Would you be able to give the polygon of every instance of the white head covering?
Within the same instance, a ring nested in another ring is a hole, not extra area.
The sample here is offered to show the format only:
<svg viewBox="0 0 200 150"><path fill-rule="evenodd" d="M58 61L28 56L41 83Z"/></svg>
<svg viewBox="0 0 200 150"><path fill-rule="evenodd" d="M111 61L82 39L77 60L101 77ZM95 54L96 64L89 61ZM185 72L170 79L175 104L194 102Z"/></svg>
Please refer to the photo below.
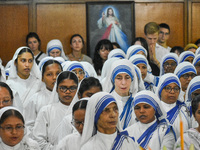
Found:
<svg viewBox="0 0 200 150"><path fill-rule="evenodd" d="M196 70L194 66L195 65L190 64L192 63L187 62L183 62L179 64L178 65L175 70L174 73L175 74L179 77L178 78L182 77L180 76L187 73L192 72L196 74L197 74Z"/></svg>
<svg viewBox="0 0 200 150"><path fill-rule="evenodd" d="M126 58L128 59L132 56L136 54L141 51L145 53L143 54L145 54L147 58L147 51L143 46L139 45L133 45L129 47L126 54Z"/></svg>
<svg viewBox="0 0 200 150"><path fill-rule="evenodd" d="M171 73L166 73L168 74L165 74L161 76L157 87L156 90L155 94L159 97L160 101L161 99L161 95L162 91L164 88L165 87L170 84L173 83L175 83L180 89L181 92L181 84L179 79L175 74ZM180 97L180 94L179 95ZM179 99L180 101L180 98Z"/></svg>
<svg viewBox="0 0 200 150"><path fill-rule="evenodd" d="M46 53L49 57L50 55L49 56L50 51L51 51L55 49L57 49L61 51L61 57L63 57L65 61L66 59L67 61L67 56L66 58L65 53L63 49L63 46L60 40L56 39L52 39L54 40L49 41L47 45Z"/></svg>
<svg viewBox="0 0 200 150"><path fill-rule="evenodd" d="M0 63L0 81L2 82L6 82L6 76L4 68L1 62Z"/></svg>
<svg viewBox="0 0 200 150"><path fill-rule="evenodd" d="M59 102L59 96L57 92L57 81L60 75L66 72L70 72L68 71L64 71L60 73L57 77L55 85L51 94L50 103L50 104ZM78 97L77 92L78 94L78 89L77 87L77 91L74 97L69 106L68 112L69 110L69 112L72 111L72 106L73 108L74 102L75 104L77 100L78 102ZM79 85L80 84L76 85L79 86ZM75 72L74 74L76 75ZM78 81L78 78L77 79Z"/></svg>
<svg viewBox="0 0 200 150"><path fill-rule="evenodd" d="M10 67L11 67L12 60L11 60L6 64L5 68L5 72L6 76L9 76Z"/></svg>
<svg viewBox="0 0 200 150"><path fill-rule="evenodd" d="M25 46L23 47L21 47L17 49L13 57L11 62L11 66L9 71L9 75L8 79L9 79L17 78L18 74L17 76L17 69L15 65L15 61L17 58L20 51L25 48L29 49L31 49ZM35 61L33 61L33 64L30 74L41 80L41 74L39 69Z"/></svg>
<svg viewBox="0 0 200 150"><path fill-rule="evenodd" d="M164 118L165 123L166 122L168 121L166 119L167 115L163 107L162 106L162 105L158 96L152 92L147 90L144 90L139 92L135 95L134 100L134 108L137 104L142 103L146 103L150 105L154 108L155 112L156 119L159 121L162 121Z"/></svg>
<svg viewBox="0 0 200 150"><path fill-rule="evenodd" d="M12 106L5 106L7 107L2 107L4 108L0 109L0 121L1 119L1 118L5 111L6 112L8 110L16 110L17 111L23 116L21 112L16 108Z"/></svg>
<svg viewBox="0 0 200 150"><path fill-rule="evenodd" d="M43 67L43 66L48 60L52 60L55 59L51 56L46 56L48 57L44 57L40 62L38 65L38 66L40 70L41 72Z"/></svg>
<svg viewBox="0 0 200 150"><path fill-rule="evenodd" d="M133 65L135 69L136 74L138 79L138 91L145 90L144 81L143 81L140 69L135 65Z"/></svg>
<svg viewBox="0 0 200 150"><path fill-rule="evenodd" d="M188 86L186 91L186 95L185 99L187 102L191 102L192 99L191 96L193 92L200 89L200 76L197 76L193 78L190 82Z"/></svg>
<svg viewBox="0 0 200 150"><path fill-rule="evenodd" d="M65 59L62 57L55 57L54 60L58 61L61 65L64 61L65 63Z"/></svg>
<svg viewBox="0 0 200 150"><path fill-rule="evenodd" d="M81 62L77 61L67 61L62 64L63 67L63 71L71 71L75 69L79 68L83 70L85 74L85 77L88 77L89 76L88 71L87 73L84 67Z"/></svg>
<svg viewBox="0 0 200 150"><path fill-rule="evenodd" d="M195 66L199 61L200 63L200 54L196 55L193 61L193 65Z"/></svg>
<svg viewBox="0 0 200 150"><path fill-rule="evenodd" d="M135 71L135 67L133 65L129 60L123 59L118 59L120 60L116 60L115 63L112 64L110 71L107 75L103 83L102 82L103 91L108 92L112 92L113 89L114 91L114 81L116 76L121 73L126 73L131 77L132 81L130 88L130 93L132 93L133 97L138 91L138 81L137 76Z"/></svg>
<svg viewBox="0 0 200 150"><path fill-rule="evenodd" d="M198 47L195 53L195 55L196 55L200 54L200 47Z"/></svg>
<svg viewBox="0 0 200 150"><path fill-rule="evenodd" d="M117 105L116 101L112 95L106 92L98 92L91 96L89 100L88 101L85 115L84 126L81 141L81 145L85 144L91 137L97 133L97 130L96 125L100 115L105 108L110 104L113 102L115 102ZM119 131L123 131L122 130L120 126L120 122L118 118L117 128Z"/></svg>
<svg viewBox="0 0 200 150"><path fill-rule="evenodd" d="M121 58L114 57L113 58L107 59L104 63L102 69L101 77L100 80L103 81L104 79L110 71L110 69L112 65L113 61L114 63L115 61L120 59Z"/></svg>
<svg viewBox="0 0 200 150"><path fill-rule="evenodd" d="M182 52L179 56L179 63L186 61L184 60L187 59L189 57L193 57L194 59L195 56L193 52L189 51L186 51Z"/></svg>
<svg viewBox="0 0 200 150"><path fill-rule="evenodd" d="M177 54L175 53L169 53L164 56L162 58L160 65L160 76L164 74L164 67L163 66L166 61L171 60L175 61L178 66L178 59L179 59Z"/></svg>
<svg viewBox="0 0 200 150"><path fill-rule="evenodd" d="M127 56L126 55L122 49L116 48L118 49L114 49L111 51L110 52L108 55L108 59L115 57L123 59Z"/></svg>
<svg viewBox="0 0 200 150"><path fill-rule="evenodd" d="M91 66L91 63L84 61L79 62L83 65L84 69L85 70L88 77L91 76L89 77L93 77L97 78L97 74L93 66L92 64Z"/></svg>

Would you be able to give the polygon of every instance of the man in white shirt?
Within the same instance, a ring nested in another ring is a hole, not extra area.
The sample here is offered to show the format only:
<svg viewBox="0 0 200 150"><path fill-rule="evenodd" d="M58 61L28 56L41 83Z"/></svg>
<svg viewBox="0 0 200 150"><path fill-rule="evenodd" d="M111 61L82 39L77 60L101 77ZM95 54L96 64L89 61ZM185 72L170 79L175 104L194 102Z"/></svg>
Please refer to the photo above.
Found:
<svg viewBox="0 0 200 150"><path fill-rule="evenodd" d="M157 43L160 44L158 45L164 48L168 51L170 52L171 48L171 47L168 46L167 43L168 40L170 35L170 29L169 25L165 23L161 23L160 25L159 23L159 34Z"/></svg>

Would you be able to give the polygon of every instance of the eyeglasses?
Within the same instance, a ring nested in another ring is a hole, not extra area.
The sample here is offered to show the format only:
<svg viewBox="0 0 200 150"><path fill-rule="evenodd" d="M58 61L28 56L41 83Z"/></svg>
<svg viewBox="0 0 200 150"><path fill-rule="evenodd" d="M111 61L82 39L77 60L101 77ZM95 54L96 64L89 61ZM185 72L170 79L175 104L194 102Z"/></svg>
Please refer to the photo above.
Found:
<svg viewBox="0 0 200 150"><path fill-rule="evenodd" d="M80 127L81 123L83 127L84 125L84 121L76 121L73 119L71 123L71 124L77 128L78 127Z"/></svg>
<svg viewBox="0 0 200 150"><path fill-rule="evenodd" d="M68 88L69 87L63 86L61 86L59 87L60 91L64 93L68 90L72 93L76 91L77 90L77 86L72 86Z"/></svg>
<svg viewBox="0 0 200 150"><path fill-rule="evenodd" d="M197 75L193 73L191 74L186 73L186 74L181 75L181 77L185 78L183 79L188 79L190 76L192 79Z"/></svg>
<svg viewBox="0 0 200 150"><path fill-rule="evenodd" d="M1 128L7 132L13 132L14 128L17 132L22 131L23 131L25 127L23 126L25 125L18 125L15 127L9 126L1 127L0 125L0 129Z"/></svg>
<svg viewBox="0 0 200 150"><path fill-rule="evenodd" d="M77 71L79 72L75 71L71 71L74 72L77 76L77 74L81 75L85 75L85 72L83 71Z"/></svg>
<svg viewBox="0 0 200 150"><path fill-rule="evenodd" d="M164 63L163 66L165 67L169 67L169 66L173 67L177 66L177 64L175 63L168 64L170 63Z"/></svg>
<svg viewBox="0 0 200 150"><path fill-rule="evenodd" d="M180 89L178 86L173 88L172 87L168 86L164 87L165 91L169 93L173 90L171 89L173 89L174 93L179 93Z"/></svg>
<svg viewBox="0 0 200 150"><path fill-rule="evenodd" d="M169 33L165 33L161 31L158 33L166 36L170 34Z"/></svg>
<svg viewBox="0 0 200 150"><path fill-rule="evenodd" d="M2 100L4 101L0 101L1 104L2 102L2 105L9 105L11 101L12 100Z"/></svg>

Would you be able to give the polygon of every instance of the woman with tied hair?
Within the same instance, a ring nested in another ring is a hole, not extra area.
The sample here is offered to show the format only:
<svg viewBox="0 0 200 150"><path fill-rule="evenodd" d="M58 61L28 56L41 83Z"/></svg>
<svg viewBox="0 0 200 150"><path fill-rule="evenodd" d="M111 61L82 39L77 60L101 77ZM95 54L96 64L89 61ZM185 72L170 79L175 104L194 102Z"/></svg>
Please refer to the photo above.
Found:
<svg viewBox="0 0 200 150"><path fill-rule="evenodd" d="M174 53L170 53L166 54L166 55L162 57L162 60L160 64L160 76L164 75L162 74L170 73L174 73L174 71L176 67L178 64L178 55Z"/></svg>
<svg viewBox="0 0 200 150"><path fill-rule="evenodd" d="M13 91L18 93L23 104L24 107L32 95L39 91L40 91L41 79L41 75L37 65L35 62L33 53L32 52L28 47L21 47L17 49L12 59L9 74L8 80L5 82L9 85Z"/></svg>
<svg viewBox="0 0 200 150"><path fill-rule="evenodd" d="M185 131L191 127L191 123L190 114L188 109L184 101L180 98L181 88L181 84L178 78L175 74L171 73L166 73L168 74L162 75L160 79L157 87L156 94L159 98L164 109L167 113L167 118L169 121L170 125L171 125L175 136L175 140L177 140L180 135L180 118L181 120L182 118L184 131Z"/></svg>
<svg viewBox="0 0 200 150"><path fill-rule="evenodd" d="M65 59L63 60L68 60L66 56L65 57L65 53L63 47L63 46L60 40L56 39L52 39L54 40L49 41L47 45L46 52L46 53L48 56L57 57L62 57Z"/></svg>
<svg viewBox="0 0 200 150"><path fill-rule="evenodd" d="M196 75L197 73L195 68L191 63L187 62L183 62L179 64L178 65L175 70L174 73L179 79L181 83L181 94L180 92L181 100L182 98L184 102L185 97L185 93L190 82Z"/></svg>
<svg viewBox="0 0 200 150"><path fill-rule="evenodd" d="M137 54L132 56L129 59L131 62L139 68L142 75L142 79L144 82L145 89L148 90L155 92L155 89L157 84L159 80L159 78L153 75L147 71L148 62L146 58L145 56L144 58L144 56L140 54Z"/></svg>
<svg viewBox="0 0 200 150"><path fill-rule="evenodd" d="M1 109L0 110L0 138L1 136L0 143L0 149L3 150L40 150L39 146L37 142L31 139L26 136L25 125L24 119L20 111L14 107L13 107L8 106Z"/></svg>
<svg viewBox="0 0 200 150"><path fill-rule="evenodd" d="M128 131L122 131L120 125L120 123L118 117L119 113L118 112L118 108L117 103L114 97L108 93L106 92L99 92L95 94L89 99L87 106L84 123L83 134L82 132L81 143L81 150L106 150L110 149L115 150L121 149L122 150L138 150L139 148L137 143L134 139L134 138L129 136L127 132Z"/></svg>
<svg viewBox="0 0 200 150"><path fill-rule="evenodd" d="M72 109L72 119L71 123L74 127L77 132L71 133L73 134L66 135L63 139L59 141L58 145L56 146L56 150L80 150L80 147L81 137L84 125L84 121L86 109L87 104L88 100L84 99L81 99L81 100L75 103ZM66 125L65 127L67 127Z"/></svg>
<svg viewBox="0 0 200 150"><path fill-rule="evenodd" d="M33 52L36 63L39 64L39 63L43 58L47 56L46 54L41 51L40 52L41 45L41 41L37 33L33 32L30 32L26 37L26 44L31 50Z"/></svg>
<svg viewBox="0 0 200 150"><path fill-rule="evenodd" d="M56 80L56 82L51 95L50 104L41 108L39 112L35 121L35 124L33 128L33 139L35 139L39 144L41 149L46 150L50 150L54 148L54 145L58 144L57 138L56 131L60 123L66 115L71 114L74 103L78 101L77 91L78 83L78 79L76 75L72 72L68 71L62 71L58 76Z"/></svg>
<svg viewBox="0 0 200 150"><path fill-rule="evenodd" d="M133 110L133 99L134 95L138 92L139 87L138 86L138 79L135 71L135 67L133 65L129 60L123 59L119 59L112 64L110 71L107 76L106 76L102 82L103 91L111 93L112 95L116 100L119 107L119 109L120 121L123 129L124 129L129 126L135 122L135 116Z"/></svg>
<svg viewBox="0 0 200 150"><path fill-rule="evenodd" d="M37 116L39 112L42 107L47 105L50 104L50 100L53 89L56 82L56 79L59 73L62 72L62 68L61 64L52 57L44 57L40 62L39 67L41 70L42 80L41 91L38 92L32 95L32 97L30 97L29 101L25 107L25 118L27 127L31 133Z"/></svg>
<svg viewBox="0 0 200 150"><path fill-rule="evenodd" d="M79 34L75 34L71 36L70 40L70 44L71 50L72 50L70 54L68 55L67 56L70 61L84 61L89 62L92 66L93 62L92 64L92 59L88 56L84 54L82 54L82 50L83 50L85 43L84 45L84 40L82 36Z"/></svg>
<svg viewBox="0 0 200 150"><path fill-rule="evenodd" d="M199 54L197 55L196 55L193 61L193 65L195 66L197 73L197 75L200 75L200 54Z"/></svg>
<svg viewBox="0 0 200 150"><path fill-rule="evenodd" d="M161 104L160 100L153 92L145 90L144 90L137 93L134 98L134 111L137 118L138 122L128 127L127 130L130 136L134 136L136 141L137 141L142 148L146 149L150 148L154 150L159 150L163 149L164 145L166 148L170 150L172 149L175 142L175 139L172 130L170 130L170 128L168 120L166 119L167 115Z"/></svg>
<svg viewBox="0 0 200 150"><path fill-rule="evenodd" d="M108 59L115 57L122 59L123 59L127 56L126 55L122 49L118 48L117 49L113 49L108 55Z"/></svg>
<svg viewBox="0 0 200 150"><path fill-rule="evenodd" d="M178 63L185 62L183 61L187 61L191 63L192 63L195 56L195 54L193 52L189 51L185 51L183 52L179 55L179 59Z"/></svg>
<svg viewBox="0 0 200 150"><path fill-rule="evenodd" d="M191 103L194 98L199 95L200 95L200 76L197 76L193 78L190 82L187 89L185 98L185 102L188 107L190 110L190 115L192 122L192 127L197 127L198 125L194 118L194 116L192 114Z"/></svg>

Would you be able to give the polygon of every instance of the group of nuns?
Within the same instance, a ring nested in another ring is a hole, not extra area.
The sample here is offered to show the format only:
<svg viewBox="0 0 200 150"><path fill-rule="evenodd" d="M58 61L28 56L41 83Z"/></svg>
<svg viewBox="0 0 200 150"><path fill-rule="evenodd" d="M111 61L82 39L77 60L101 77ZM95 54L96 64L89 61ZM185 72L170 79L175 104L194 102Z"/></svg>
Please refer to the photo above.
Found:
<svg viewBox="0 0 200 150"><path fill-rule="evenodd" d="M148 63L146 49L140 45L134 45L129 47L126 54L120 49L114 49L108 55L108 59L104 62L101 73L101 76L97 76L94 68L90 63L82 61L64 61L58 57L54 57L48 56L43 58L37 66L34 55L29 47L24 46L17 49L10 63L8 75L0 63L1 72L0 81L0 150L108 150L146 150L150 149L155 150L177 150L181 148L180 132L180 122L183 122L184 136L184 148L189 149L192 145L195 150L200 149L200 75L200 54L188 53L187 51L178 56L174 53L170 53L162 57L162 61L160 64L160 76L154 76L151 72L151 68Z"/></svg>

